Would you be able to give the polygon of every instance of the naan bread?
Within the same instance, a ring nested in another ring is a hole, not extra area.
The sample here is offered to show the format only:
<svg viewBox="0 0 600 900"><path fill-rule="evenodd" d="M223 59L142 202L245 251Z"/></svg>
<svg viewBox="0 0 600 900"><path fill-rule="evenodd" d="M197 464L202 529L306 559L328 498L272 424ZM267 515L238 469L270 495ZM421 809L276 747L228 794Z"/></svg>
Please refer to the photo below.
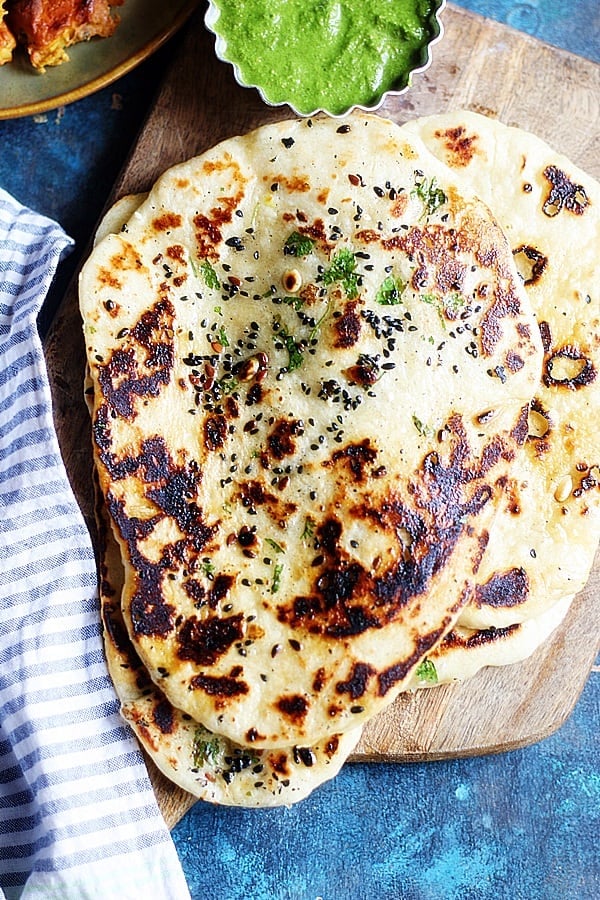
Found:
<svg viewBox="0 0 600 900"><path fill-rule="evenodd" d="M294 747L263 750L239 746L209 731L173 706L150 679L134 650L124 625L120 604L124 576L121 555L100 497L97 516L101 560L100 569L100 599L107 666L121 704L121 714L130 725L141 745L156 765L172 782L199 799L221 805L248 807L271 807L295 803L305 798L318 786L335 776L358 742L362 729L355 728L342 735L332 735L313 747Z"/></svg>
<svg viewBox="0 0 600 900"><path fill-rule="evenodd" d="M402 126L405 134L424 143L461 183L487 203L507 234L536 316L544 345L543 375L533 401L525 450L510 478L499 518L495 523L480 570L473 599L460 616L460 624L471 629L509 626L543 614L563 597L579 592L588 580L600 538L600 376L600 184L537 137L475 113L462 111L419 119Z"/></svg>
<svg viewBox="0 0 600 900"><path fill-rule="evenodd" d="M464 681L471 678L483 668L513 665L530 657L547 640L564 620L573 600L573 596L566 596L552 605L543 613L538 616L500 628L470 629L457 625L445 636L433 650L415 669L409 689L413 690L458 681Z"/></svg>
<svg viewBox="0 0 600 900"><path fill-rule="evenodd" d="M93 437L98 475L125 564L122 612L132 642L150 675L175 708L238 744L267 748L309 744L355 727L389 703L409 681L412 670L452 625L468 599L504 482L524 437L528 404L539 378L542 344L504 236L482 203L464 199L435 160L415 148L390 121L358 114L344 121L321 119L280 123L230 141L164 174L120 235L109 235L97 245L81 275L80 295L90 373L94 383Z"/></svg>

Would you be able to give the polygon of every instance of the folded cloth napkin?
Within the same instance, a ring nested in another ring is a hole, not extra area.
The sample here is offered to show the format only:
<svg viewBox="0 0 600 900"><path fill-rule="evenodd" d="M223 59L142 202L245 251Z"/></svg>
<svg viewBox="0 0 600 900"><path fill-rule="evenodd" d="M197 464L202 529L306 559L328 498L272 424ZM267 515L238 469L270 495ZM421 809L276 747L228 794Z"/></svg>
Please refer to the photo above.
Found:
<svg viewBox="0 0 600 900"><path fill-rule="evenodd" d="M25 208L0 189L0 897L48 900L147 900L184 900L190 896L172 840L158 809L140 752L118 713L118 704L104 664L93 551L84 521L70 489L53 426L50 391L35 320L60 259L72 242L59 226Z"/></svg>

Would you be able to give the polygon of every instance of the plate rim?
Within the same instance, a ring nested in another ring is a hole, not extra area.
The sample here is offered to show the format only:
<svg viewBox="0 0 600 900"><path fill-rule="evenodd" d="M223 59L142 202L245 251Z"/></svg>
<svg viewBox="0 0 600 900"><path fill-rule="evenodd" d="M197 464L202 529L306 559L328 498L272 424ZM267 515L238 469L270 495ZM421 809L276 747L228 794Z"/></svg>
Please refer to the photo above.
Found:
<svg viewBox="0 0 600 900"><path fill-rule="evenodd" d="M0 106L0 120L15 119L33 115L38 115L69 104L84 98L110 85L137 67L168 41L184 24L199 4L199 0L184 0L180 8L175 14L169 24L163 28L120 62L114 65L107 71L73 87L47 98L5 107Z"/></svg>

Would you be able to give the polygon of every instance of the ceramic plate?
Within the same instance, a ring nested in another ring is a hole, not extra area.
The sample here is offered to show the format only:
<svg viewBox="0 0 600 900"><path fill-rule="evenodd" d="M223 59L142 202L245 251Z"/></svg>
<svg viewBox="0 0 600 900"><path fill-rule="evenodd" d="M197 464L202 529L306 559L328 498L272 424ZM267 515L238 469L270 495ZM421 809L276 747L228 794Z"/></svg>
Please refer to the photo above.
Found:
<svg viewBox="0 0 600 900"><path fill-rule="evenodd" d="M113 36L103 39L97 38L68 48L69 62L47 69L44 74L34 71L22 50L17 52L12 62L0 67L0 120L39 113L77 100L108 85L138 65L170 38L185 21L197 5L197 0L170 0L125 0L123 6L116 8L121 20Z"/></svg>

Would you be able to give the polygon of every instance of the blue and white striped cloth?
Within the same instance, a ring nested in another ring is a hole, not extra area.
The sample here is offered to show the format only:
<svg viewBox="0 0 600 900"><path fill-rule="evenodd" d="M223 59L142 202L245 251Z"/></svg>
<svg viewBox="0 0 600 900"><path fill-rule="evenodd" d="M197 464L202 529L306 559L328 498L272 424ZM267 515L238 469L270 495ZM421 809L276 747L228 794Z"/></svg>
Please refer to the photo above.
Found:
<svg viewBox="0 0 600 900"><path fill-rule="evenodd" d="M97 602L95 564L88 533L69 486L53 427L50 392L35 320L62 255L73 243L55 223L32 212L0 189L0 897L48 900L183 900L190 897L175 849L158 809L140 753L118 714L118 705L104 664Z"/></svg>

